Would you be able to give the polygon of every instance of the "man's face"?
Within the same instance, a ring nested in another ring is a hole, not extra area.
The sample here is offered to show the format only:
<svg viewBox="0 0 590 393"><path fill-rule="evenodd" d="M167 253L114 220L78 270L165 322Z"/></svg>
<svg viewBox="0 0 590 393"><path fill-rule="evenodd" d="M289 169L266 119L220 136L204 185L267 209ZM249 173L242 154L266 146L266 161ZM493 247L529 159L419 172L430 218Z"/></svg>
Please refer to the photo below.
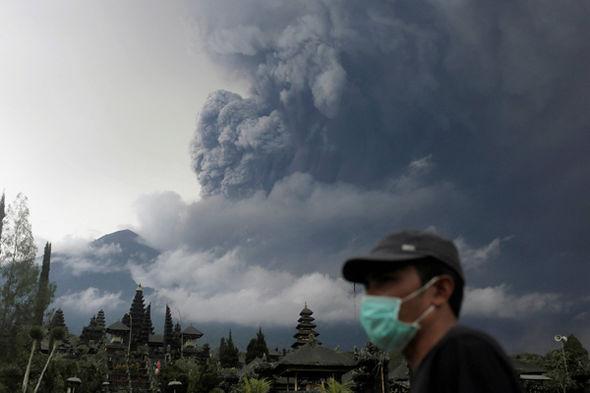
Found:
<svg viewBox="0 0 590 393"><path fill-rule="evenodd" d="M402 299L422 287L421 280L415 267L413 266L407 266L394 271L369 274L367 278L366 291L366 295L397 297ZM400 309L399 320L410 323L415 321L431 304L428 291L403 303Z"/></svg>

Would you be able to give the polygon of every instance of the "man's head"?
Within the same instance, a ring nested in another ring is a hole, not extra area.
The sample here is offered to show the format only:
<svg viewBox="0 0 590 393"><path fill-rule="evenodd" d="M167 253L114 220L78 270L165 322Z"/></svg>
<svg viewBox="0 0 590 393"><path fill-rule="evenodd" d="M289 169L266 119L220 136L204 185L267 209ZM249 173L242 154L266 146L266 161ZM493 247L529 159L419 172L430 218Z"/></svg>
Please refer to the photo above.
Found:
<svg viewBox="0 0 590 393"><path fill-rule="evenodd" d="M453 242L428 232L406 231L390 235L379 242L369 255L353 258L347 261L343 268L343 275L347 280L364 284L368 295L386 296L404 298L436 278L435 282L419 296L407 301L407 305L400 309L399 319L406 322L414 322L423 311L432 305L442 310L447 309L458 319L460 312L463 295L464 277L457 250Z"/></svg>

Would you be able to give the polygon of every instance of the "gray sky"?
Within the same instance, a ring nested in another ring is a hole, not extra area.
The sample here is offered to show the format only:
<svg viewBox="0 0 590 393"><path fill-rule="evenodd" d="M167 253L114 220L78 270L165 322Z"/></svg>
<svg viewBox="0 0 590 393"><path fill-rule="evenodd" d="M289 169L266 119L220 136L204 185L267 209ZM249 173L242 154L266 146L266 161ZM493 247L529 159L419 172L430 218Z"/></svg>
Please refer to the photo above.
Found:
<svg viewBox="0 0 590 393"><path fill-rule="evenodd" d="M29 198L35 236L56 241L66 235L96 236L133 223L135 219L133 203L140 194L162 190L174 190L187 200L198 198L198 184L191 168L188 147L199 109L210 91L225 87L240 90L237 82L220 76L198 48L195 26L187 16L187 11L181 1L60 1L46 2L4 1L0 17L0 128L2 147L0 158L0 188L5 189L10 201L18 191L25 193Z"/></svg>

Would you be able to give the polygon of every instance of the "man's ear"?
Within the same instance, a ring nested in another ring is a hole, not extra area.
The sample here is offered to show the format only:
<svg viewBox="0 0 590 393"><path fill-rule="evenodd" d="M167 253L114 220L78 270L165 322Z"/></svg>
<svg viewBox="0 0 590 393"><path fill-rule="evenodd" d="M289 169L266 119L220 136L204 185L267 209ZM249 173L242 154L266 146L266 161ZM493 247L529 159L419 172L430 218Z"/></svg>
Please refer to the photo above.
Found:
<svg viewBox="0 0 590 393"><path fill-rule="evenodd" d="M434 290L435 290L433 298L435 306L439 306L448 302L454 290L455 286L454 281L450 275L441 275L437 281L433 285Z"/></svg>

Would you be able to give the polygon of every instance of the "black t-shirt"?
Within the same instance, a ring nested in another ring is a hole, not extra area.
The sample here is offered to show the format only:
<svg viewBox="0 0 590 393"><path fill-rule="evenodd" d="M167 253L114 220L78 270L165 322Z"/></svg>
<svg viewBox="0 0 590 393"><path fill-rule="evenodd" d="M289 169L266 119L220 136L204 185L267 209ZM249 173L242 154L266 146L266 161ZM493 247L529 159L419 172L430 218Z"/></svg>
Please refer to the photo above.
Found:
<svg viewBox="0 0 590 393"><path fill-rule="evenodd" d="M521 393L521 388L516 374L507 356L495 340L481 332L462 326L455 326L436 344L423 360L414 374L411 383L411 393Z"/></svg>

